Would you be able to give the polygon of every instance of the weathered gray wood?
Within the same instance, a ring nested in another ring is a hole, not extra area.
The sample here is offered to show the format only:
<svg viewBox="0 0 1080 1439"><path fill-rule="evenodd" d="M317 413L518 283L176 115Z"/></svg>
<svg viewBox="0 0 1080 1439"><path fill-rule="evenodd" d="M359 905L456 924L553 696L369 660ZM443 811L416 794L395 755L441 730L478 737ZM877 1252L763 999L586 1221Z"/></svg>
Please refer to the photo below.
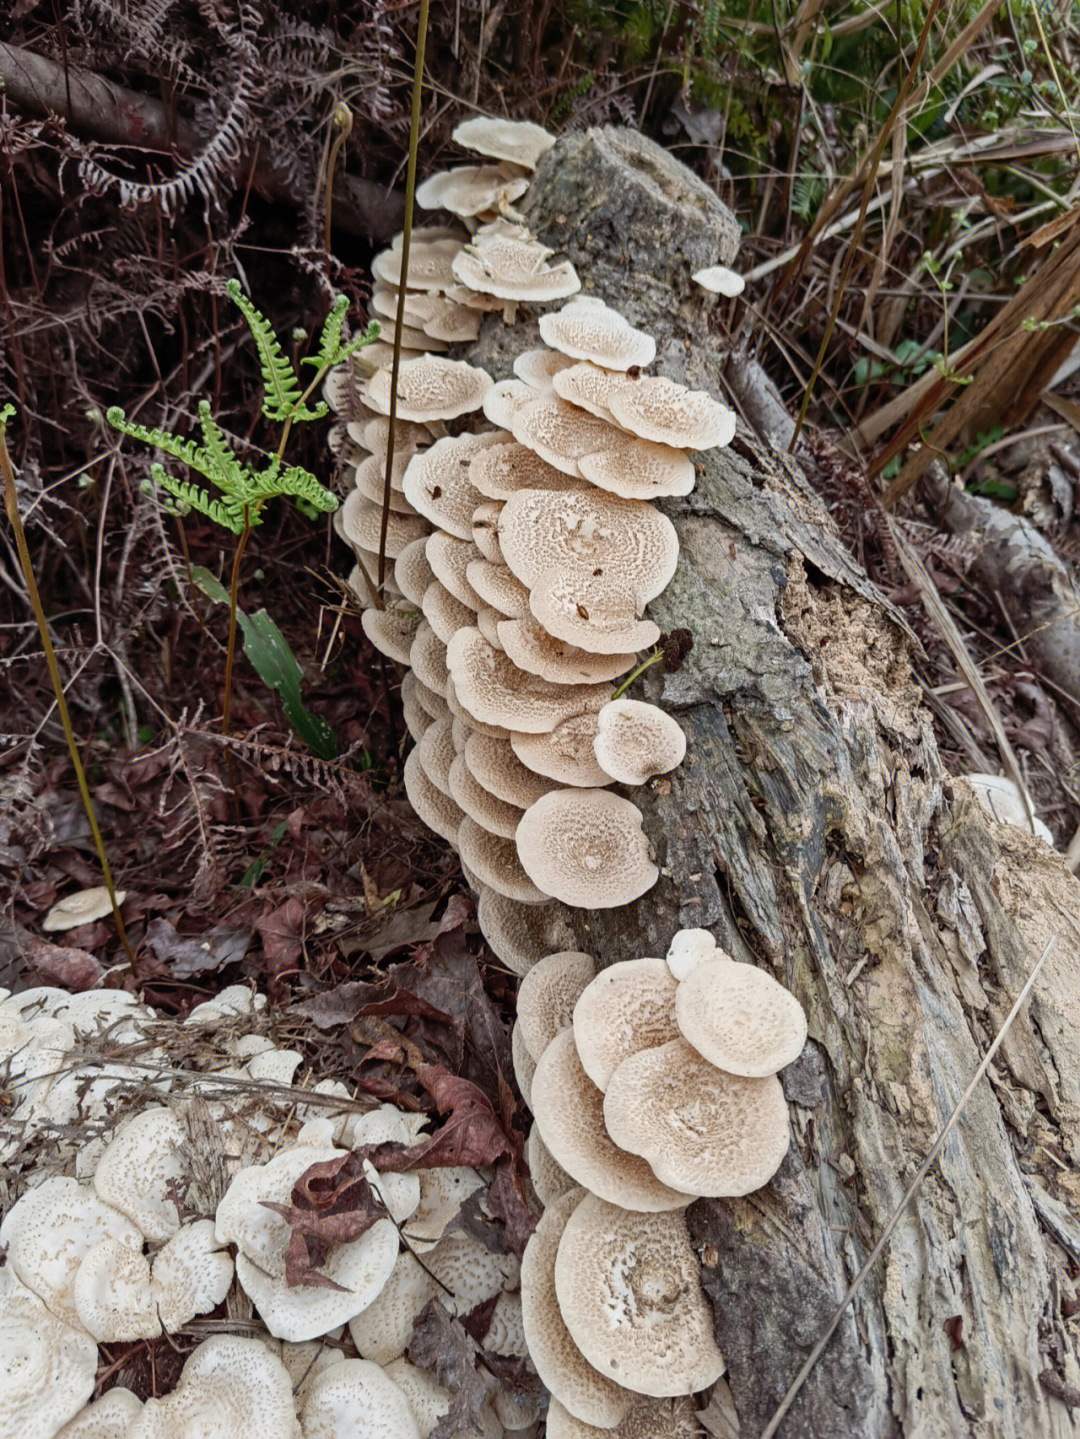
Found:
<svg viewBox="0 0 1080 1439"><path fill-rule="evenodd" d="M678 716L691 741L681 770L635 793L664 877L641 902L621 910L571 915L581 946L607 960L662 953L678 927L705 925L737 956L765 965L796 992L810 1015L811 1046L786 1079L793 1117L794 1147L773 1184L743 1201L702 1201L689 1212L744 1439L759 1434L954 1105L1050 932L1062 935L1029 1004L891 1240L884 1260L834 1337L780 1433L815 1439L1068 1436L1080 1428L1062 1394L1080 1383L1074 1333L1060 1307L1075 1292L1080 1150L1080 887L1047 847L1015 830L988 825L967 791L947 777L909 669L905 633L844 548L799 467L741 430L734 445L703 460L693 495L662 504L681 534L679 575L650 611L662 629L690 628L695 647L678 674L649 673L643 689ZM658 371L717 390L718 359L691 271L732 257L737 231L719 200L665 152L627 131L601 130L563 140L543 161L530 199L529 222L578 266L586 285L658 335ZM490 324L474 352L500 378L536 331Z"/></svg>

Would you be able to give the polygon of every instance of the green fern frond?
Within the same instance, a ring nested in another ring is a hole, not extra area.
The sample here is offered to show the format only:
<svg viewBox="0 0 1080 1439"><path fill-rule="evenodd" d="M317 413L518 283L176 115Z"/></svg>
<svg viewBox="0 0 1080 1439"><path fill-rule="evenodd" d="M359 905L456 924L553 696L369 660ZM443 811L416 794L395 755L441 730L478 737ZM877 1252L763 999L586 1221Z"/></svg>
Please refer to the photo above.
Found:
<svg viewBox="0 0 1080 1439"><path fill-rule="evenodd" d="M113 405L106 411L106 418L109 424L125 435L139 440L181 461L209 479L215 479L216 472L206 451L193 440L185 439L162 430L150 428L127 420L122 408Z"/></svg>
<svg viewBox="0 0 1080 1439"><path fill-rule="evenodd" d="M343 345L341 341L341 334L348 305L347 297L343 295L337 297L323 327L317 354L301 360L300 364L316 366L321 373L345 361L351 356L375 341L381 333L381 326L378 320L371 320L365 330Z"/></svg>
<svg viewBox="0 0 1080 1439"><path fill-rule="evenodd" d="M183 517L193 510L204 515L223 527L238 535L244 530L243 512L237 515L231 505L215 498L193 482L181 480L169 474L159 462L153 462L150 468L153 484L157 492L164 492L163 504L170 513Z"/></svg>
<svg viewBox="0 0 1080 1439"><path fill-rule="evenodd" d="M238 282L232 278L226 285L226 291L244 315L256 344L264 388L263 414L269 419L279 422L320 419L326 414L326 408L311 410L304 404L300 383L291 363L283 351L270 323L243 292Z"/></svg>
<svg viewBox="0 0 1080 1439"><path fill-rule="evenodd" d="M337 496L325 489L314 475L303 467L295 466L284 471L277 480L278 492L287 494L295 500L301 500L319 512L330 513L338 509L339 503Z"/></svg>
<svg viewBox="0 0 1080 1439"><path fill-rule="evenodd" d="M233 451L221 429L214 420L209 403L204 400L199 402L198 413L204 444L204 452L211 467L211 472L202 471L220 488L227 491L231 485L241 484L246 477L247 469Z"/></svg>
<svg viewBox="0 0 1080 1439"><path fill-rule="evenodd" d="M15 404L7 403L0 410L0 438L6 429L7 424L16 414Z"/></svg>

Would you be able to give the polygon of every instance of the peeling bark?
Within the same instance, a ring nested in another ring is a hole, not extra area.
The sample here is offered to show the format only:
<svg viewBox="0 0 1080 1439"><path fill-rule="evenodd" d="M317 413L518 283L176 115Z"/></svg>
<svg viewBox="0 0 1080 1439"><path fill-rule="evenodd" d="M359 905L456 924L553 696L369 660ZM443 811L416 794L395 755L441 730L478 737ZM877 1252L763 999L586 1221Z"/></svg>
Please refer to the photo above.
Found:
<svg viewBox="0 0 1080 1439"><path fill-rule="evenodd" d="M797 465L741 429L733 446L700 458L694 494L660 503L679 531L683 554L676 579L649 611L662 629L690 628L695 646L678 674L647 673L644 692L678 717L689 738L688 760L678 771L635 792L663 876L644 899L619 911L567 912L581 947L609 961L663 952L678 927L707 926L735 956L765 966L798 995L809 1015L811 1040L805 1055L784 1077L793 1120L793 1148L771 1185L742 1201L699 1201L689 1214L744 1439L760 1433L956 1102L1051 932L1061 935L1020 1017L891 1239L884 1258L837 1331L779 1433L816 1439L1065 1436L1079 1432L1069 1397L1080 1382L1075 1340L1061 1308L1071 1309L1080 1254L1080 964L1080 885L1041 841L987 820L963 785L948 778L910 670L903 623L859 569ZM718 392L718 363L690 272L733 257L738 230L717 197L664 152L629 131L601 130L567 138L543 159L528 207L531 225L578 266L585 286L658 335L657 371ZM501 379L536 328L488 325L473 353Z"/></svg>

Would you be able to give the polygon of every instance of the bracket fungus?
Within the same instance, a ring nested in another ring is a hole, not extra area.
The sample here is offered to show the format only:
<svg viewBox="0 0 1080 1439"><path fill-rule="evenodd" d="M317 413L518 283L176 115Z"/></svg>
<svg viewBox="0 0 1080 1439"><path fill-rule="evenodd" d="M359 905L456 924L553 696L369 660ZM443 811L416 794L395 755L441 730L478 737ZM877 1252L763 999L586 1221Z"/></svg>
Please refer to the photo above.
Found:
<svg viewBox="0 0 1080 1439"><path fill-rule="evenodd" d="M604 789L561 789L550 792L527 809L517 829L516 842L523 869L544 894L581 908L610 908L630 903L649 890L660 875L650 857L640 811L629 801Z"/></svg>

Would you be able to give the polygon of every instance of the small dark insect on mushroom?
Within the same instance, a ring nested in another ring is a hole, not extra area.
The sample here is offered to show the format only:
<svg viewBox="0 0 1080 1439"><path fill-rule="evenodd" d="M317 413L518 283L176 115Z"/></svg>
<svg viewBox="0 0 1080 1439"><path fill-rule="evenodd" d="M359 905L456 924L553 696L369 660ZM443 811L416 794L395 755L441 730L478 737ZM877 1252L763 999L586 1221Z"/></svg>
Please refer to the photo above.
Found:
<svg viewBox="0 0 1080 1439"><path fill-rule="evenodd" d="M437 500L441 497L443 492L441 486L437 485L429 486L429 493L433 499Z"/></svg>
<svg viewBox="0 0 1080 1439"><path fill-rule="evenodd" d="M640 365L632 365L626 373L629 380L636 380L640 379L642 371Z"/></svg>
<svg viewBox="0 0 1080 1439"><path fill-rule="evenodd" d="M579 602L576 606L577 612L579 616L582 620L587 622L589 619L589 613L586 607Z"/></svg>

